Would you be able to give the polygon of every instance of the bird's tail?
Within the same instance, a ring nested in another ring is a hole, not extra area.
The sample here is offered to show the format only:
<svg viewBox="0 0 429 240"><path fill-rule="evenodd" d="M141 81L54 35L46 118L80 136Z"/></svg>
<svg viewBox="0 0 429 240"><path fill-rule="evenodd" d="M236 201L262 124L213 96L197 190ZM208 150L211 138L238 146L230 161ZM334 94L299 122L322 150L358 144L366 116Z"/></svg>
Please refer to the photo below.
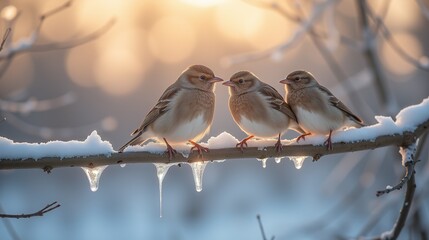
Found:
<svg viewBox="0 0 429 240"><path fill-rule="evenodd" d="M131 146L136 145L138 145L144 142L144 140L140 139L140 138L142 134L142 132L141 132L138 134L125 144L120 148L119 148L118 152L121 153L122 153L125 148L131 145Z"/></svg>

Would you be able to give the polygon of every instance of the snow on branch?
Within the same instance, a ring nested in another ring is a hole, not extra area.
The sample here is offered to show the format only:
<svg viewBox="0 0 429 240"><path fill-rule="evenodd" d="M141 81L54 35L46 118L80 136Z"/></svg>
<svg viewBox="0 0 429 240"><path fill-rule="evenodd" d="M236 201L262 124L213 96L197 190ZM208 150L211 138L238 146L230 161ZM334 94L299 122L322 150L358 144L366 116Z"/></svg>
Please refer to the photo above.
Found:
<svg viewBox="0 0 429 240"><path fill-rule="evenodd" d="M6 138L0 137L0 169L21 169L36 168L48 170L60 167L87 167L91 168L99 166L129 163L172 163L210 161L229 159L255 158L264 159L272 157L277 158L289 156L293 160L297 157L309 156L316 160L325 155L373 149L391 145L404 146L409 146L429 128L429 96L419 104L408 107L399 112L394 122L391 117L379 116L374 117L378 123L358 129L349 129L337 132L333 137L333 150L328 151L323 144L325 136L312 136L299 143L294 140L283 140L283 152L277 153L273 147L275 140L267 140L249 141L249 147L243 153L234 147L238 141L235 137L225 132L215 137L210 138L207 143L202 143L202 145L210 148L210 152L199 158L198 154L189 152L189 146L185 145L175 146L179 153L170 162L164 153L165 147L162 143L149 143L143 146L135 146L127 148L124 153L117 153L108 141L102 141L100 136L95 131L84 141L71 141L67 142L55 141L44 143L16 143Z"/></svg>

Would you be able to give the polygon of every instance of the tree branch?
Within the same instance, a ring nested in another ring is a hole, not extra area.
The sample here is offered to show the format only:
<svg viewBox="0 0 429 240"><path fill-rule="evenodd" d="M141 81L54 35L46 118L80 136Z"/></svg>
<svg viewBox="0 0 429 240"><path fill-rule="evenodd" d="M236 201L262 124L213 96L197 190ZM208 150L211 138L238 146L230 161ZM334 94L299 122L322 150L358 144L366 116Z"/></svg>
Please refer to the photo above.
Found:
<svg viewBox="0 0 429 240"><path fill-rule="evenodd" d="M54 202L52 203L47 205L47 206L40 210L36 212L28 214L0 214L0 218L14 218L18 219L23 218L29 218L37 216L42 216L47 213L61 206L61 205L56 202Z"/></svg>
<svg viewBox="0 0 429 240"><path fill-rule="evenodd" d="M342 142L335 142L333 145L333 150L328 150L321 144L316 146L311 144L303 145L294 144L283 146L283 151L279 153L272 147L266 147L262 150L257 147L247 147L243 153L239 150L234 148L211 149L209 153L204 153L203 157L199 158L197 153L191 153L189 157L185 157L180 154L176 155L170 162L164 154L146 152L135 152L111 153L110 156L102 155L96 155L81 157L68 157L64 158L54 157L46 157L38 159L29 158L20 160L0 159L0 169L28 169L32 168L45 169L51 169L61 167L93 167L105 165L111 165L127 163L174 163L204 161L210 161L226 159L258 158L262 159L266 158L292 156L312 156L314 161L323 156L340 153L374 149L391 145L407 146L429 129L429 119L427 119L419 124L414 131L407 131L400 134L390 135L381 135L373 139L364 139L346 143Z"/></svg>

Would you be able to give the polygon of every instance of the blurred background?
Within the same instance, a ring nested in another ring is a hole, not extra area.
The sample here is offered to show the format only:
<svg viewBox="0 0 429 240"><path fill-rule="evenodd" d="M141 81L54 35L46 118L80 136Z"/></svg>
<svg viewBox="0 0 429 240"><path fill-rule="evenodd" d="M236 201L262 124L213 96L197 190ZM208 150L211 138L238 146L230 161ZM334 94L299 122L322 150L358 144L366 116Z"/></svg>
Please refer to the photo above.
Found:
<svg viewBox="0 0 429 240"><path fill-rule="evenodd" d="M393 0L371 1L363 11L361 1L340 1L194 0L130 1L109 0L73 1L70 6L59 0L31 1L0 1L1 34L12 28L0 54L0 114L7 119L0 123L0 135L18 142L42 142L50 140L84 140L94 129L117 149L129 139L129 133L135 129L163 92L189 64L204 64L225 80L239 70L249 70L284 94L283 86L277 82L293 70L304 69L309 71L368 124L376 123L374 115L395 116L402 107L419 103L429 95L429 30L429 2L425 0ZM110 166L103 173L98 191L91 192L84 172L78 168L54 169L50 175L38 170L14 170L0 171L0 213L26 213L35 211L56 200L63 206L44 216L28 219L0 219L0 239L262 239L256 216L260 213L268 238L281 239L341 239L375 235L392 228L402 203L404 191L398 191L376 198L376 191L397 183L404 173L397 147L389 147L375 150L326 156L314 164L308 159L299 171L287 158L277 164L270 158L265 169L256 159L236 160L208 164L204 175L202 192L196 193L190 166L172 167L164 179L163 218L159 217L158 182L153 164L135 164L124 167ZM429 175L427 142L417 166L417 185L416 200L400 239L418 239L429 227L428 183ZM210 133L202 141L226 131L240 139L246 136L234 123L227 107L228 93L226 86L218 85L216 91L215 119ZM295 133L287 133L284 138L296 137ZM45 14L42 24L39 18Z"/></svg>

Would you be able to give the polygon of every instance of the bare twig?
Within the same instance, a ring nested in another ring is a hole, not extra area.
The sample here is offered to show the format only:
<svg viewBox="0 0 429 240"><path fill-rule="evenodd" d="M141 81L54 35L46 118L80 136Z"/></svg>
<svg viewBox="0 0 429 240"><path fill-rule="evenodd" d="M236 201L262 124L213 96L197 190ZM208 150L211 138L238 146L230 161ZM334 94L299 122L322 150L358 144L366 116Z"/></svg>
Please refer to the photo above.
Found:
<svg viewBox="0 0 429 240"><path fill-rule="evenodd" d="M45 139L50 139L56 137L63 138L67 138L78 132L82 132L87 131L90 129L100 129L106 131L110 131L113 129L104 125L105 121L116 121L114 118L108 117L86 125L81 125L77 127L65 127L61 128L61 127L57 128L42 126L37 126L26 122L22 120L13 114L6 112L2 114L8 118L8 123L18 129L28 134L39 136Z"/></svg>
<svg viewBox="0 0 429 240"><path fill-rule="evenodd" d="M255 217L257 218L260 229L262 235L262 239L264 240L268 240L267 239L264 229L260 215L259 214ZM275 238L275 236L273 236L272 235L271 240L274 240Z"/></svg>
<svg viewBox="0 0 429 240"><path fill-rule="evenodd" d="M413 145L409 146L407 146L407 149L403 147L401 147L401 153L403 158L404 166L406 170L405 176L404 176L398 184L392 187L390 186L386 187L386 189L378 191L377 191L376 195L377 197L391 192L393 191L402 189L403 186L410 180L414 173L414 169L415 165L418 161L419 160L413 160L416 151L416 147L414 143Z"/></svg>
<svg viewBox="0 0 429 240"><path fill-rule="evenodd" d="M72 0L69 0L61 5L53 9L52 9L40 16L40 20L42 21L49 17L62 11L68 8L72 5Z"/></svg>
<svg viewBox="0 0 429 240"><path fill-rule="evenodd" d="M382 105L387 106L393 101L392 97L390 95L384 79L382 73L376 54L374 47L374 39L375 41L374 35L369 25L367 17L368 8L366 0L355 0L357 1L359 17L363 36L364 44L364 55L369 66L373 73L376 87L377 88Z"/></svg>
<svg viewBox="0 0 429 240"><path fill-rule="evenodd" d="M301 24L294 32L289 39L283 43L271 49L266 50L261 52L241 54L234 56L228 58L228 64L236 64L242 62L252 61L261 59L279 54L283 54L283 52L294 45L299 40L304 36L306 32L310 30L315 22L319 19L325 9L335 2L337 0L325 0L325 1L318 3L314 6L310 15L307 19L301 19ZM291 16L283 11L279 11L281 9L276 5L270 5L276 10L282 14L286 14L287 18Z"/></svg>
<svg viewBox="0 0 429 240"><path fill-rule="evenodd" d="M413 173L407 183L407 189L402 207L399 216L392 229L392 230L386 232L381 234L381 236L375 239L397 239L402 230L402 229L405 224L408 214L409 211L411 207L414 194L416 186L415 183L415 177Z"/></svg>
<svg viewBox="0 0 429 240"><path fill-rule="evenodd" d="M0 214L0 218L14 218L18 219L23 218L29 218L37 216L42 216L47 213L61 206L61 205L56 202L54 202L52 203L47 205L47 206L40 210L33 213L27 214Z"/></svg>
<svg viewBox="0 0 429 240"><path fill-rule="evenodd" d="M71 92L63 95L59 97L50 99L42 100L30 99L24 102L16 102L8 101L0 99L0 110L8 112L26 114L32 112L41 112L50 110L61 107L66 106L72 103L76 100L76 96Z"/></svg>
<svg viewBox="0 0 429 240"><path fill-rule="evenodd" d="M81 37L77 39L66 41L68 42L46 44L34 45L29 49L26 51L31 52L37 52L48 51L66 49L73 48L87 43L96 39L100 37L113 27L117 19L113 18L112 18L105 24L100 28L93 32L85 36Z"/></svg>
<svg viewBox="0 0 429 240"><path fill-rule="evenodd" d="M0 51L2 51L5 44L10 34L11 30L11 28L7 28L7 29L4 34L3 37L3 38L0 45Z"/></svg>
<svg viewBox="0 0 429 240"><path fill-rule="evenodd" d="M12 240L20 240L20 238L16 230L11 222L9 218L2 218L2 221L5 227L7 232ZM4 212L2 205L0 203L0 212Z"/></svg>
<svg viewBox="0 0 429 240"><path fill-rule="evenodd" d="M429 65L427 64L423 64L423 63L406 52L402 46L396 41L389 29L381 19L375 15L371 8L367 5L367 13L370 18L378 25L379 25L379 31L380 31L387 42L398 55L404 60L412 65L417 68L425 71L429 71Z"/></svg>

